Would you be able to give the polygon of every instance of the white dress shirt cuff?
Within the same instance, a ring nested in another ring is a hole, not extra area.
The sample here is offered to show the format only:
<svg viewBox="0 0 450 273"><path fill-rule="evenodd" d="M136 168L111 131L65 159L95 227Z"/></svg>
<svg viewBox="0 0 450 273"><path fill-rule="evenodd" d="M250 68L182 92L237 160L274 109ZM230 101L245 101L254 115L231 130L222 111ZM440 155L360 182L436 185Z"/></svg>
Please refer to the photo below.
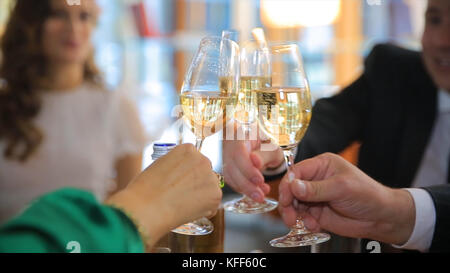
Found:
<svg viewBox="0 0 450 273"><path fill-rule="evenodd" d="M414 188L405 189L411 194L414 200L415 206L416 217L415 218L415 225L412 233L409 239L405 244L400 246L394 244L393 247L405 249L411 249L418 250L422 252L428 252L431 245L434 233L436 217L436 214L433 200L427 191L422 189Z"/></svg>

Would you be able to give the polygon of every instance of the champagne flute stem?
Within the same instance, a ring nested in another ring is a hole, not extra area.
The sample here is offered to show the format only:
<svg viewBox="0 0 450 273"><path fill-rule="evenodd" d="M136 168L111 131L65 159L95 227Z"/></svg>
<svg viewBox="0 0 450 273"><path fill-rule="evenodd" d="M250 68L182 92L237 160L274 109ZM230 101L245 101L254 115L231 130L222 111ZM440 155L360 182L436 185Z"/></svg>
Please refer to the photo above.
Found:
<svg viewBox="0 0 450 273"><path fill-rule="evenodd" d="M287 166L288 171L289 173L292 169L293 164L294 166L294 160L293 149L289 150L285 150L283 151L285 158L285 159Z"/></svg>
<svg viewBox="0 0 450 273"><path fill-rule="evenodd" d="M294 159L293 149L288 150L284 150L283 152L285 157L285 159L287 165L288 175L289 179L291 179L289 173L290 172L294 173L293 172L294 160ZM302 234L309 233L309 232L304 225L304 224L301 217L299 216L298 215L296 222L296 224L292 227L291 232L291 233ZM289 182L292 182L292 180L289 180ZM294 203L298 201L294 200Z"/></svg>
<svg viewBox="0 0 450 273"><path fill-rule="evenodd" d="M203 138L197 138L195 144L195 146L198 152L199 151L200 153L204 140Z"/></svg>
<svg viewBox="0 0 450 273"><path fill-rule="evenodd" d="M244 140L251 140L249 139L250 137L250 126L246 124L243 124L242 127L244 134Z"/></svg>

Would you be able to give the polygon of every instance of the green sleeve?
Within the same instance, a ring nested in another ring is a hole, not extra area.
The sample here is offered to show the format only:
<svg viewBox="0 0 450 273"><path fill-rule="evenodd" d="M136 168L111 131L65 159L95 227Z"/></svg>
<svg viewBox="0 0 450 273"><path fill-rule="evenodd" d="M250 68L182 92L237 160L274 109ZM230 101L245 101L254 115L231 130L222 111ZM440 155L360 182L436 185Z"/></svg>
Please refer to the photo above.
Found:
<svg viewBox="0 0 450 273"><path fill-rule="evenodd" d="M84 191L73 189L64 189L43 196L31 204L23 213L0 228L0 252L14 253L18 252L37 253L35 252L68 253L78 249L81 253L140 253L144 252L144 246L138 231L132 221L120 210L99 204L93 195Z"/></svg>

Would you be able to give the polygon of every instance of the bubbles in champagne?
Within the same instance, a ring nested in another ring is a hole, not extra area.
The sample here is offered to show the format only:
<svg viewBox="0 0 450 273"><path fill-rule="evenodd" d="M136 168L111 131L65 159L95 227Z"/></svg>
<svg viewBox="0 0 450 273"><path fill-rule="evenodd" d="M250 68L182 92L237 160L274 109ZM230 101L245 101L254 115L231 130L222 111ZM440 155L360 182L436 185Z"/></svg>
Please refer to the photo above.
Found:
<svg viewBox="0 0 450 273"><path fill-rule="evenodd" d="M197 137L203 139L221 130L224 126L230 117L230 114L226 112L235 105L236 95L233 95L222 92L213 92L207 91L205 92L186 92L181 95L181 103L183 111L183 117L191 130Z"/></svg>
<svg viewBox="0 0 450 273"><path fill-rule="evenodd" d="M255 91L257 101L259 109L258 114L258 122L263 132L265 133L283 149L290 149L296 146L302 139L309 125L311 117L311 102L309 90L305 88L286 88L274 87Z"/></svg>
<svg viewBox="0 0 450 273"><path fill-rule="evenodd" d="M235 113L235 119L242 124L248 125L254 122L257 117L257 104L256 93L252 91L254 91L263 89L271 85L271 78L269 77L250 76L246 77L242 76L240 82L240 88L238 96L238 102Z"/></svg>

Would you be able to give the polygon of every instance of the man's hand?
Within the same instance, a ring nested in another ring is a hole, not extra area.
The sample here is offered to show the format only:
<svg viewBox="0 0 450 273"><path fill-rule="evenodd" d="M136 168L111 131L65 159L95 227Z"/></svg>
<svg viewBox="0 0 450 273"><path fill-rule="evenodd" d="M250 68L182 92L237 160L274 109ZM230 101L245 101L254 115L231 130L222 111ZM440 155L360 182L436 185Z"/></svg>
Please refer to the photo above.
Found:
<svg viewBox="0 0 450 273"><path fill-rule="evenodd" d="M361 238L369 238L387 243L400 245L405 243L412 233L415 222L415 210L413 198L408 191L391 189L386 187L372 179L357 168L337 155L327 153L299 163L294 166L293 171L296 179L291 183L288 178L290 174L285 175L280 185L279 209L286 224L290 226L294 225L297 215L302 217L307 228L313 231L317 231L322 228L342 236ZM299 205L294 208L293 203L294 199L300 200Z"/></svg>

